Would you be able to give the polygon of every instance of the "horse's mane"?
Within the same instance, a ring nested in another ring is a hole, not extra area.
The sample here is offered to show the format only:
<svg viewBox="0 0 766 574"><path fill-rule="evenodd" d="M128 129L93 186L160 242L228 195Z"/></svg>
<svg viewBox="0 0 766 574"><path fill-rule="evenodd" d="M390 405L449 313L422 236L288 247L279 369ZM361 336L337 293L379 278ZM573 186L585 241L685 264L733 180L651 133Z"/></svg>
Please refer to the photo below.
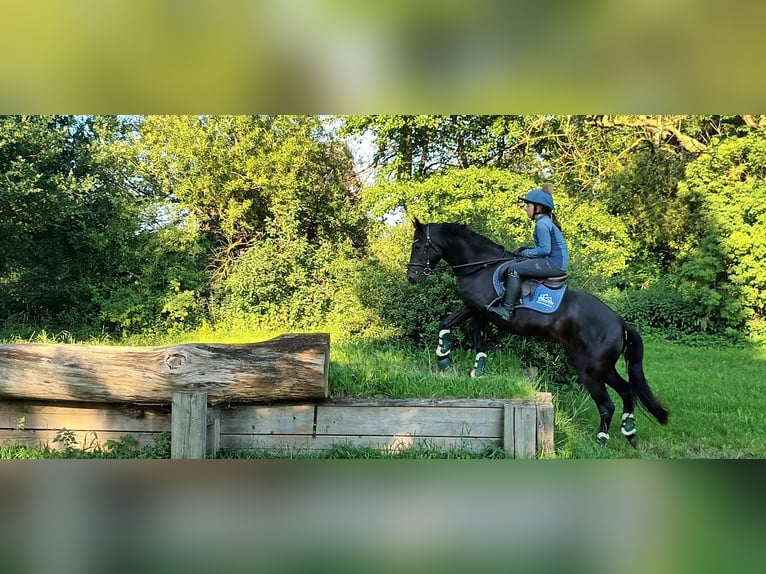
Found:
<svg viewBox="0 0 766 574"><path fill-rule="evenodd" d="M443 223L442 227L446 233L456 236L460 236L466 239L471 243L486 249L494 249L504 251L505 247L480 234L464 224L453 222L449 223Z"/></svg>

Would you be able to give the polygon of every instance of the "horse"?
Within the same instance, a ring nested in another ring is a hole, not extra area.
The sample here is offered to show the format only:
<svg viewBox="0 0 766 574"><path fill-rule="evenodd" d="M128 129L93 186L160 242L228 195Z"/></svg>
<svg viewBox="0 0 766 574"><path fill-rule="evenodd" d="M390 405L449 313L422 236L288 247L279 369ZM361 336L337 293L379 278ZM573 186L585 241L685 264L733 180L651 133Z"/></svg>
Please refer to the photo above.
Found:
<svg viewBox="0 0 766 574"><path fill-rule="evenodd" d="M562 346L570 362L577 372L579 382L587 389L599 412L600 424L596 439L599 444L605 445L609 439L609 431L615 407L606 388L607 384L616 391L623 401L621 432L633 447L639 446L634 416L634 406L636 397L660 424L667 425L669 412L650 389L643 371L643 341L636 329L594 295L565 286L560 304L555 311L547 313L522 307L519 300L509 322L486 309L499 300L501 287L497 277L500 266L518 256L464 225L456 223L422 223L416 219L407 277L409 282L418 283L427 278L442 259L449 265L457 279L459 295L466 306L441 320L437 356L441 369L449 365L449 328L471 317L474 318L474 345L478 353L473 373L481 374L486 355L483 351L484 330L488 320L501 329L520 336L531 336L556 342ZM622 355L627 362L628 382L616 371L616 363Z"/></svg>

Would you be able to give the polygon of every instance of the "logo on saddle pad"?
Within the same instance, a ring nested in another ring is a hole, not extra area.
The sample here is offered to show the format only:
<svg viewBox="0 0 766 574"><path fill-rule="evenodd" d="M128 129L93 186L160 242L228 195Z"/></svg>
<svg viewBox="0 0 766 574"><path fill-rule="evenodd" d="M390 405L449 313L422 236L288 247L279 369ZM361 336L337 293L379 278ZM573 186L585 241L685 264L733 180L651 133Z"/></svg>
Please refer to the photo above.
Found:
<svg viewBox="0 0 766 574"><path fill-rule="evenodd" d="M541 293L535 301L537 304L542 305L548 307L553 307L555 303L553 299L550 294L546 293Z"/></svg>
<svg viewBox="0 0 766 574"><path fill-rule="evenodd" d="M534 288L531 292L523 296L515 308L526 308L545 313L553 313L558 309L566 291L566 285L553 289L542 283L531 282L529 286Z"/></svg>

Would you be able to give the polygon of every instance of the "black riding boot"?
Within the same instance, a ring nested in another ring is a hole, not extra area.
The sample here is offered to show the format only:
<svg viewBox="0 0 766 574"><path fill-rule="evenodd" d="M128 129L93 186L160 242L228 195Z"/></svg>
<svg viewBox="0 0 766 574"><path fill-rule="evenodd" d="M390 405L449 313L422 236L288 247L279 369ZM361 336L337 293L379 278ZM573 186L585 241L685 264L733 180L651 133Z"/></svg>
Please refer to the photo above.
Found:
<svg viewBox="0 0 766 574"><path fill-rule="evenodd" d="M514 311L514 306L519 296L521 289L521 280L516 271L510 271L507 276L505 282L505 291L500 304L489 308L489 310L499 316L506 321L510 321Z"/></svg>

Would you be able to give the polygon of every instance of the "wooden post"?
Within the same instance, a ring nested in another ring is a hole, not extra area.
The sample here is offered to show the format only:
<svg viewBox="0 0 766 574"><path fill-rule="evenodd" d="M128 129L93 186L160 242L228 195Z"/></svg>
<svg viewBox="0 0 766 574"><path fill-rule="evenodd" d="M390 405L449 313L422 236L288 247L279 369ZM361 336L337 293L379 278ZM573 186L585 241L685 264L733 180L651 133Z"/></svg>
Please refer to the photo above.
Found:
<svg viewBox="0 0 766 574"><path fill-rule="evenodd" d="M554 434L555 416L553 404L549 402L537 405L537 454L539 458L547 458L553 456L554 452Z"/></svg>
<svg viewBox="0 0 766 574"><path fill-rule="evenodd" d="M515 456L515 443L514 424L515 406L510 402L504 403L503 422L503 448L508 452Z"/></svg>
<svg viewBox="0 0 766 574"><path fill-rule="evenodd" d="M534 458L536 451L536 440L537 432L536 421L537 409L535 405L522 404L516 406L514 425L515 458Z"/></svg>
<svg viewBox="0 0 766 574"><path fill-rule="evenodd" d="M206 450L206 454L212 457L216 457L220 448L220 433L221 425L220 410L214 407L207 410L206 441L207 445Z"/></svg>
<svg viewBox="0 0 766 574"><path fill-rule="evenodd" d="M171 459L205 459L207 446L207 392L192 392L184 391L182 392L174 392L172 396L171 423Z"/></svg>

